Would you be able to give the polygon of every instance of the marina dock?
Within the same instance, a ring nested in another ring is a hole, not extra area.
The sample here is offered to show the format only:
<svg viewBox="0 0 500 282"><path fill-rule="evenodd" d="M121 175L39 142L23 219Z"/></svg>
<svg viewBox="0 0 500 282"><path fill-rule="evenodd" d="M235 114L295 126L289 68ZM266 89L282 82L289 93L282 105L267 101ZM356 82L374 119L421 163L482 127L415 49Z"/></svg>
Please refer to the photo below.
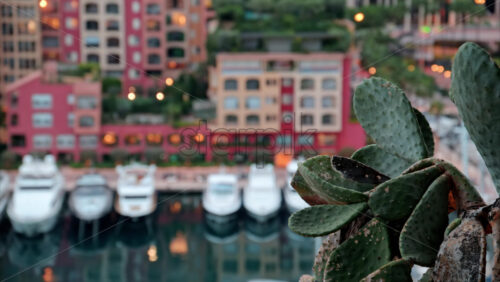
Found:
<svg viewBox="0 0 500 282"><path fill-rule="evenodd" d="M202 192L205 188L208 175L223 171L229 174L234 174L238 175L240 189L244 189L247 183L247 177L249 170L249 166L234 166L232 167L225 167L222 169L219 167L158 167L155 174L156 190L160 192ZM96 172L104 176L107 180L109 185L113 190L116 189L116 182L118 177L115 168L81 168L61 167L61 171L65 178L65 187L67 191L72 191L75 187L77 178L86 173L92 172ZM286 182L286 172L284 168L275 168L277 180L277 185L281 188L285 186ZM13 190L14 180L17 174L16 170L7 171L10 177L10 189Z"/></svg>

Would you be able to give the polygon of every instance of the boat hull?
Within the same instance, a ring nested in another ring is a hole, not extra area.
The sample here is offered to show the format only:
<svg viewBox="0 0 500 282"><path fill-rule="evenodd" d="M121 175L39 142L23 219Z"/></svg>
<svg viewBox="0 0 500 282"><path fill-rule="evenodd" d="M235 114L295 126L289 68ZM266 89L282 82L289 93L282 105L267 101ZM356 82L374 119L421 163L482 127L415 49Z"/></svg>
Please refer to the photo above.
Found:
<svg viewBox="0 0 500 282"><path fill-rule="evenodd" d="M113 206L113 196L111 192L108 193L108 194L103 197L106 197L106 202L100 210L92 213L90 214L83 209L77 206L75 203L76 202L74 198L76 196L73 194L71 194L69 202L69 206L74 216L78 219L82 221L89 222L93 221L98 220L109 214Z"/></svg>
<svg viewBox="0 0 500 282"><path fill-rule="evenodd" d="M156 192L151 198L151 204L146 207L141 207L136 210L132 208L126 209L121 206L125 204L134 206L133 204L125 203L121 203L120 200L120 196L116 197L115 204L115 208L116 212L122 216L127 217L134 219L138 219L139 218L148 216L152 214L156 210L157 204L157 197ZM136 206L144 205L143 204L143 203L140 203L142 204Z"/></svg>
<svg viewBox="0 0 500 282"><path fill-rule="evenodd" d="M27 221L19 220L10 214L9 210L11 209L10 206L7 210L11 224L15 232L22 234L28 237L33 237L39 234L48 232L54 228L58 221L59 217L62 207L63 199L61 198L51 214L43 219L35 221Z"/></svg>

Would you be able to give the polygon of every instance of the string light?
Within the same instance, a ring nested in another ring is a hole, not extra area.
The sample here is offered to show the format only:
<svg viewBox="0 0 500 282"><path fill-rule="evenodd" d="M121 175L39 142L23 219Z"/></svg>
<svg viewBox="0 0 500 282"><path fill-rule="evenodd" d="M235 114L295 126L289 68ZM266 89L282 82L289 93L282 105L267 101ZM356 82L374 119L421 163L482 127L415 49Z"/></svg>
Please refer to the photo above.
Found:
<svg viewBox="0 0 500 282"><path fill-rule="evenodd" d="M445 78L450 78L451 76L451 71L449 70L445 70L443 74Z"/></svg>
<svg viewBox="0 0 500 282"><path fill-rule="evenodd" d="M172 86L174 84L174 80L170 77L167 77L165 80L165 84L168 86Z"/></svg>
<svg viewBox="0 0 500 282"><path fill-rule="evenodd" d="M365 18L365 17L364 13L360 12L359 12L355 14L354 17L354 21L360 23L358 22L362 22Z"/></svg>
<svg viewBox="0 0 500 282"><path fill-rule="evenodd" d="M156 99L160 101L164 100L165 96L164 93L160 92L157 92L156 95Z"/></svg>
<svg viewBox="0 0 500 282"><path fill-rule="evenodd" d="M377 71L375 67L370 67L368 70L369 74L371 75L375 75Z"/></svg>
<svg viewBox="0 0 500 282"><path fill-rule="evenodd" d="M46 8L48 6L48 2L45 0L41 0L39 3L40 8Z"/></svg>
<svg viewBox="0 0 500 282"><path fill-rule="evenodd" d="M136 94L133 92L129 92L127 96L127 98L131 101L135 100L136 98Z"/></svg>

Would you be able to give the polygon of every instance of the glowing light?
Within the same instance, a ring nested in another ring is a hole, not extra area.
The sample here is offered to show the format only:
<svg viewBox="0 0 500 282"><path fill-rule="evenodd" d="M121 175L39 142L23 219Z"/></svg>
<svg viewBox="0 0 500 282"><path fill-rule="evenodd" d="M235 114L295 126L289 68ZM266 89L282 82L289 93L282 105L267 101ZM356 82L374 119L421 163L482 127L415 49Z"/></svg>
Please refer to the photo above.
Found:
<svg viewBox="0 0 500 282"><path fill-rule="evenodd" d="M135 100L136 98L136 94L133 92L129 92L127 96L127 98L131 101Z"/></svg>
<svg viewBox="0 0 500 282"><path fill-rule="evenodd" d="M106 133L103 137L103 143L107 145L112 145L116 143L117 139L116 140L116 135L113 133Z"/></svg>
<svg viewBox="0 0 500 282"><path fill-rule="evenodd" d="M156 95L156 99L160 101L164 100L165 96L164 93L160 92L157 92Z"/></svg>
<svg viewBox="0 0 500 282"><path fill-rule="evenodd" d="M197 143L201 143L205 140L205 136L201 133L197 133L194 137L194 139Z"/></svg>
<svg viewBox="0 0 500 282"><path fill-rule="evenodd" d="M36 24L34 20L30 20L28 23L28 30L30 33L34 33L35 32L37 27Z"/></svg>
<svg viewBox="0 0 500 282"><path fill-rule="evenodd" d="M170 61L168 64L168 68L173 69L175 69L177 67L177 63L174 61Z"/></svg>
<svg viewBox="0 0 500 282"><path fill-rule="evenodd" d="M40 8L46 8L48 6L48 2L45 0L40 0L39 4Z"/></svg>
<svg viewBox="0 0 500 282"><path fill-rule="evenodd" d="M169 249L171 254L186 254L188 251L188 246L186 238L186 236L180 232L178 232L175 238L171 241L169 245Z"/></svg>
<svg viewBox="0 0 500 282"><path fill-rule="evenodd" d="M355 14L354 17L354 21L357 22L362 22L365 18L365 17L364 13L359 12Z"/></svg>
<svg viewBox="0 0 500 282"><path fill-rule="evenodd" d="M157 249L158 248L154 245L151 245L148 249L147 251L148 259L150 262L154 262L158 260Z"/></svg>
<svg viewBox="0 0 500 282"><path fill-rule="evenodd" d="M437 72L442 73L443 73L445 69L444 66L438 66Z"/></svg>
<svg viewBox="0 0 500 282"><path fill-rule="evenodd" d="M181 203L176 201L176 202L173 203L170 207L170 211L172 214L176 214L181 211L182 207L182 204Z"/></svg>
<svg viewBox="0 0 500 282"><path fill-rule="evenodd" d="M439 66L437 64L433 64L432 66L431 64L431 71L436 72L438 72Z"/></svg>
<svg viewBox="0 0 500 282"><path fill-rule="evenodd" d="M413 72L415 70L415 66L413 65L408 65L407 69L409 70L407 71Z"/></svg>
<svg viewBox="0 0 500 282"><path fill-rule="evenodd" d="M430 26L422 26L420 29L421 32L427 34L431 33L432 30Z"/></svg>
<svg viewBox="0 0 500 282"><path fill-rule="evenodd" d="M474 0L475 4L480 5L482 5L486 3L486 0Z"/></svg>
<svg viewBox="0 0 500 282"><path fill-rule="evenodd" d="M49 282L54 281L54 278L53 271L50 267L46 267L43 272L44 272L42 277L44 282Z"/></svg>
<svg viewBox="0 0 500 282"><path fill-rule="evenodd" d="M375 75L377 71L375 67L370 67L368 70L369 74L371 75Z"/></svg>
<svg viewBox="0 0 500 282"><path fill-rule="evenodd" d="M169 141L171 144L178 145L181 141L181 136L178 134L173 134L169 136Z"/></svg>
<svg viewBox="0 0 500 282"><path fill-rule="evenodd" d="M451 71L447 70L443 72L443 74L445 78L450 78L451 76Z"/></svg>
<svg viewBox="0 0 500 282"><path fill-rule="evenodd" d="M186 17L184 15L180 15L182 16L179 16L178 21L179 25L185 25L186 23Z"/></svg>
<svg viewBox="0 0 500 282"><path fill-rule="evenodd" d="M174 84L174 80L170 77L169 77L165 79L165 84L168 86L172 86Z"/></svg>
<svg viewBox="0 0 500 282"><path fill-rule="evenodd" d="M186 24L186 17L182 13L174 12L172 15L172 21L175 25L179 25L182 26Z"/></svg>

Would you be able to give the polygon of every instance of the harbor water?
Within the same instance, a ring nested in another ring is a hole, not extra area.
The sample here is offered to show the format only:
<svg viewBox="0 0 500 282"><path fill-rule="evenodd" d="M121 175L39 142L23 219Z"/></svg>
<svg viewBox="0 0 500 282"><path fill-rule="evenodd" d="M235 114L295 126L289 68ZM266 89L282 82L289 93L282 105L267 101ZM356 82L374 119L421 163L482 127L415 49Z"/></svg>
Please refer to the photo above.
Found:
<svg viewBox="0 0 500 282"><path fill-rule="evenodd" d="M287 226L288 215L284 208L278 216L265 223L259 223L247 217L243 212L239 213L238 219L229 223L217 224L207 221L204 216L200 194L160 194L158 198L158 207L153 215L135 221L121 217L113 212L101 221L86 225L70 215L67 205L57 224L56 228L49 233L32 238L27 238L15 233L9 225L8 220L3 219L0 234L0 281L237 281L248 281L256 279L270 279L274 281L297 281L302 274L311 273L316 243L314 239L301 237L291 232Z"/></svg>

